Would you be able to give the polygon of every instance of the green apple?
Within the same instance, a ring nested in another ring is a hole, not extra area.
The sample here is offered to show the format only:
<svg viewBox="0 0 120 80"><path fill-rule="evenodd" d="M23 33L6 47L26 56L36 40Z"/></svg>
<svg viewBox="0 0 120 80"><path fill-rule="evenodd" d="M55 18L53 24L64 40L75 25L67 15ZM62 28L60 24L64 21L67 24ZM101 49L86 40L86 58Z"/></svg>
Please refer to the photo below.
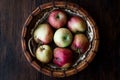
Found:
<svg viewBox="0 0 120 80"><path fill-rule="evenodd" d="M72 41L73 37L71 32L66 28L61 28L57 30L54 35L54 40L55 44L59 47L66 47L70 45Z"/></svg>
<svg viewBox="0 0 120 80"><path fill-rule="evenodd" d="M40 62L45 63L49 63L52 59L53 53L49 45L43 45L39 46L36 50L36 57Z"/></svg>

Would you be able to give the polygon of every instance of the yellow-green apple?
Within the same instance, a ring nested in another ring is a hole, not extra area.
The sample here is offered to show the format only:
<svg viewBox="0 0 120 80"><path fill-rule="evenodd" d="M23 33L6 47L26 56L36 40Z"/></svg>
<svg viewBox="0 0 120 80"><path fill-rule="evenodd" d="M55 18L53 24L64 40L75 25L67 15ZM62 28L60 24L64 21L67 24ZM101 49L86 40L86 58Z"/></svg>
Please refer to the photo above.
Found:
<svg viewBox="0 0 120 80"><path fill-rule="evenodd" d="M80 32L84 32L86 29L86 25L85 21L81 18L77 16L73 16L73 18L72 16L68 22L68 27L73 33Z"/></svg>
<svg viewBox="0 0 120 80"><path fill-rule="evenodd" d="M45 63L49 63L52 59L53 53L49 45L43 45L39 46L36 50L36 54L35 52L36 57L40 62Z"/></svg>
<svg viewBox="0 0 120 80"><path fill-rule="evenodd" d="M67 20L67 16L66 16L65 12L64 12L60 10L55 10L51 12L48 18L49 25L50 23L51 25L51 26L57 29L64 26L66 24Z"/></svg>
<svg viewBox="0 0 120 80"><path fill-rule="evenodd" d="M67 48L55 48L54 51L54 59L53 60L54 64L55 64L59 67L63 68L67 68L71 66L73 59L73 54L71 50Z"/></svg>
<svg viewBox="0 0 120 80"><path fill-rule="evenodd" d="M54 34L54 41L57 46L61 47L65 47L69 46L72 42L73 37L72 34L69 29L65 28L61 28L57 30L56 31Z"/></svg>
<svg viewBox="0 0 120 80"><path fill-rule="evenodd" d="M87 50L89 46L89 42L87 37L83 34L76 34L74 37L73 42L71 46L72 50L73 50L78 53L83 53Z"/></svg>
<svg viewBox="0 0 120 80"><path fill-rule="evenodd" d="M40 43L47 44L51 42L53 38L53 33L52 29L50 25L46 23L42 24L39 24L37 28L35 29L34 34L34 40L38 43Z"/></svg>

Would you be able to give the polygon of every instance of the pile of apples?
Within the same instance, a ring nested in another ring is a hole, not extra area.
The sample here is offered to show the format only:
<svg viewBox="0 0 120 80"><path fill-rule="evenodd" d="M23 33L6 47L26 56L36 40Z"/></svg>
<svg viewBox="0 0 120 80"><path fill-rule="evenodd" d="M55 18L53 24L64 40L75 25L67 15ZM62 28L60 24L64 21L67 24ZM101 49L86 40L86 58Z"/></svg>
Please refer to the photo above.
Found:
<svg viewBox="0 0 120 80"><path fill-rule="evenodd" d="M85 32L87 28L85 21L79 16L75 15L73 15L68 18L68 14L65 11L58 9L54 10L48 15L47 22L39 24L35 30L34 31L33 36L34 34L34 39L36 43L41 44L36 50L35 54L37 59L42 63L45 64L52 62L57 66L61 68L67 68L71 66L73 62L73 58L75 53L83 54L85 53L89 46L89 41L85 34ZM52 46L49 44L54 44L55 46L53 49Z"/></svg>

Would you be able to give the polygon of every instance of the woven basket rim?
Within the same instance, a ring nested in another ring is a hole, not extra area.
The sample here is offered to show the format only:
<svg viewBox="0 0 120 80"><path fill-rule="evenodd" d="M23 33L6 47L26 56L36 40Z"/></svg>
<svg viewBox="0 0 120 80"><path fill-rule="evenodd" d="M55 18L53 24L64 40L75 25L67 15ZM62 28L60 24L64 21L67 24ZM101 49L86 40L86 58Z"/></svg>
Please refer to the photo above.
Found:
<svg viewBox="0 0 120 80"><path fill-rule="evenodd" d="M46 75L53 77L63 77L70 76L79 72L84 69L84 68L88 66L88 64L92 61L95 56L98 49L99 43L99 35L97 26L95 22L91 17L84 9L73 3L61 1L54 1L56 2L51 2L43 4L37 7L28 17L25 22L23 26L21 37L21 41L23 52L28 62L36 69ZM86 16L87 20L89 21L91 25L93 25L92 29L93 29L94 36L93 41L93 45L92 43L93 48L91 49L89 54L86 58L86 59L81 62L78 66L74 68L69 70L69 69L65 71L50 71L44 68L41 68L38 64L34 62L34 58L33 58L28 54L30 54L26 49L27 45L26 47L25 35L26 37L27 27L30 23L34 16L38 14L43 10L48 8L55 7L55 6L59 7L70 8L77 10L81 10L82 11L82 15Z"/></svg>

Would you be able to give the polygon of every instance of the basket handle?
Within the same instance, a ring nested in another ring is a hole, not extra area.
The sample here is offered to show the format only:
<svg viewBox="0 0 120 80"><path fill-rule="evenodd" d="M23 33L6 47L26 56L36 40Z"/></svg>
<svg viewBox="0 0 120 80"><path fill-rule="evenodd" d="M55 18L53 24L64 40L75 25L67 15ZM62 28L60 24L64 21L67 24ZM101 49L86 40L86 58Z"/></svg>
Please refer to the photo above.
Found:
<svg viewBox="0 0 120 80"><path fill-rule="evenodd" d="M31 47L31 42L33 38L32 36L28 41L28 46L30 53L34 58L36 56L34 55L32 50Z"/></svg>

